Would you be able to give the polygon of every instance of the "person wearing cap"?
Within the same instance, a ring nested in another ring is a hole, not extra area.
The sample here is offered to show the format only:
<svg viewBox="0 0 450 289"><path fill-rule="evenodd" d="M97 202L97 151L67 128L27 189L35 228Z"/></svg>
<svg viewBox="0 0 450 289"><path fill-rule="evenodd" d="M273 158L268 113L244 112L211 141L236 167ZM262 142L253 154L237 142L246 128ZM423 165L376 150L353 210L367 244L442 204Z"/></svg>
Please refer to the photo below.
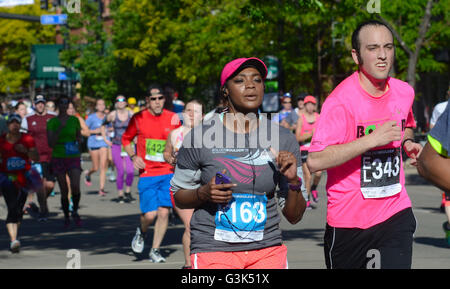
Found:
<svg viewBox="0 0 450 289"><path fill-rule="evenodd" d="M133 115L125 131L122 136L122 144L126 153L128 154L133 163L134 168L139 170L139 179L138 186L140 210L141 210L140 223L132 240L131 245L133 252L140 255L144 250L145 240L149 226L154 222L154 230L152 247L149 255L150 261L156 263L165 262L165 258L160 253L159 248L168 227L169 213L172 204L169 190L174 168L164 160L163 153L166 141L170 132L182 125L176 113L164 109L165 98L159 85L151 85L148 90L149 95L146 99L149 107ZM136 151L133 141L137 136Z"/></svg>
<svg viewBox="0 0 450 289"><path fill-rule="evenodd" d="M292 98L290 93L288 91L286 94L285 92L281 98L282 108L278 113L278 118L273 120L279 123L283 126L287 128L289 128L286 124L285 122L283 125L283 121L292 111Z"/></svg>
<svg viewBox="0 0 450 289"><path fill-rule="evenodd" d="M37 192L36 191L39 204L39 221L46 221L48 217L49 211L48 213L47 199L53 190L55 183L55 177L50 166L50 162L52 151L47 142L47 122L52 118L56 116L56 114L52 112L48 112L46 108L46 100L43 95L37 95L34 99L34 112L26 116L22 121L21 127L29 133L34 138L40 157L39 162L33 163L33 165L40 173L43 180L43 188Z"/></svg>
<svg viewBox="0 0 450 289"><path fill-rule="evenodd" d="M223 100L225 108L221 114L216 114L208 121L191 129L190 133L184 137L183 144L179 151L174 176L171 182L171 187L176 205L184 209L195 209L191 221L191 263L193 268L207 268L211 269L240 268L256 269L287 268L287 248L283 245L281 231L279 227L280 220L275 195L275 190L280 182L287 182L287 191L282 193L282 213L290 223L295 224L302 218L306 203L303 195L306 191L299 177L302 173L299 146L293 134L288 130L269 120L257 111L262 104L264 92L264 81L267 75L267 69L263 61L254 57L235 59L224 66L220 79L220 96ZM261 140L271 133L279 134L265 143Z"/></svg>
<svg viewBox="0 0 450 289"><path fill-rule="evenodd" d="M36 174L30 175L31 169L31 161L39 161L39 155L36 149L34 140L32 136L28 134L20 132L22 118L17 114L10 114L7 122L8 132L4 135L0 137L0 154L1 158L0 167L0 189L5 199L8 211L6 221L7 230L10 237L10 249L14 254L20 251L20 242L18 239L18 232L23 215L23 208L25 204L29 190L34 189L38 189L41 181L38 174L36 180Z"/></svg>
<svg viewBox="0 0 450 289"><path fill-rule="evenodd" d="M304 102L304 98L309 94L303 93L302 93L297 96L297 106L285 117L281 123L281 125L289 129L294 132L295 132L296 128L296 126L299 116L304 113L305 109Z"/></svg>
<svg viewBox="0 0 450 289"><path fill-rule="evenodd" d="M299 117L296 126L296 132L295 132L297 140L300 144L301 153L303 169L305 184L308 195L307 208L315 207L318 201L318 196L317 187L320 180L321 175L321 171L315 172L313 178L306 164L307 157L308 153L308 149L316 126L319 115L315 110L317 103L315 96L308 95L303 100L305 108L305 112Z"/></svg>
<svg viewBox="0 0 450 289"><path fill-rule="evenodd" d="M137 101L135 97L129 97L127 103L128 101L128 105L127 110L131 111L134 114L140 111L139 106L137 106Z"/></svg>

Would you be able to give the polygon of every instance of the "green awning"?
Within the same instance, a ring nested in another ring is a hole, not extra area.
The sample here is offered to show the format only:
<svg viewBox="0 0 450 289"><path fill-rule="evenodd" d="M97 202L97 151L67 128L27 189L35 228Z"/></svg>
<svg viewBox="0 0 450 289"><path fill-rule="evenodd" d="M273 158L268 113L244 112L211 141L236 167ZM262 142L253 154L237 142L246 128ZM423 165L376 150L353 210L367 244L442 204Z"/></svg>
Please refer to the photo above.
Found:
<svg viewBox="0 0 450 289"><path fill-rule="evenodd" d="M30 66L30 79L35 80L58 80L58 73L66 71L64 67L60 65L59 57L59 53L62 48L63 50L63 45L57 44L40 44L38 45L33 45L32 48Z"/></svg>

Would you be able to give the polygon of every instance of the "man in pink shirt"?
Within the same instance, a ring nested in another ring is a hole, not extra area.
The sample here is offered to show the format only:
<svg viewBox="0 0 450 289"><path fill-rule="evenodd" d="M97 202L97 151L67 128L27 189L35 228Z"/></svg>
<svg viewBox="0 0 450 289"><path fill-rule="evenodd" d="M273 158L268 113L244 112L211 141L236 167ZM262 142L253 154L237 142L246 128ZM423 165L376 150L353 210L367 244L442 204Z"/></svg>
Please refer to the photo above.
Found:
<svg viewBox="0 0 450 289"><path fill-rule="evenodd" d="M414 142L414 134L413 130L416 126L412 112L414 89L406 83L388 75L394 62L395 50L392 31L384 24L377 21L370 21L359 25L352 35L352 57L359 69L337 86L324 103L310 147L307 163L311 173L326 169L328 175L326 188L328 197L327 212L327 223L325 235L325 260L328 268L411 268L413 234L416 226L410 200L405 188L405 180L403 168L402 149L412 160L412 165L416 164L416 159L422 148L420 144Z"/></svg>

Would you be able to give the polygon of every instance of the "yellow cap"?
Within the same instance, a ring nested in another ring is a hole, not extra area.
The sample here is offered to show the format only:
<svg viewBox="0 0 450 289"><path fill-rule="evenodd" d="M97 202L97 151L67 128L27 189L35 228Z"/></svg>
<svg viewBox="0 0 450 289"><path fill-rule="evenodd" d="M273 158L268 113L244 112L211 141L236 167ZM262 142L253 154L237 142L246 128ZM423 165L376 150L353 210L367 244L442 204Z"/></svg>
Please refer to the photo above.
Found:
<svg viewBox="0 0 450 289"><path fill-rule="evenodd" d="M128 104L136 104L137 102L135 98L133 97L129 97L128 100Z"/></svg>

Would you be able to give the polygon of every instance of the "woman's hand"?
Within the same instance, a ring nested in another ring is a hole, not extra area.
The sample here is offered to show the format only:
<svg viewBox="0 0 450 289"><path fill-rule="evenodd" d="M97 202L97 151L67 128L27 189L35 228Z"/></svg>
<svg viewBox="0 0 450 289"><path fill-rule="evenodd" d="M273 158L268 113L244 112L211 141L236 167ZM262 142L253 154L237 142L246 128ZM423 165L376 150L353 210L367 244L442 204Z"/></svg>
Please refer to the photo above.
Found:
<svg viewBox="0 0 450 289"><path fill-rule="evenodd" d="M215 184L215 175L209 183L197 189L197 196L202 202L208 201L219 204L226 204L232 199L232 195L233 191L230 189L237 186L237 184L230 183L228 184ZM222 174L225 174L226 170L223 170Z"/></svg>
<svg viewBox="0 0 450 289"><path fill-rule="evenodd" d="M271 147L270 149L272 153L275 157L275 160L281 173L282 174L286 177L289 183L298 181L297 170L297 160L293 154L291 152L285 151L276 152L276 150Z"/></svg>

